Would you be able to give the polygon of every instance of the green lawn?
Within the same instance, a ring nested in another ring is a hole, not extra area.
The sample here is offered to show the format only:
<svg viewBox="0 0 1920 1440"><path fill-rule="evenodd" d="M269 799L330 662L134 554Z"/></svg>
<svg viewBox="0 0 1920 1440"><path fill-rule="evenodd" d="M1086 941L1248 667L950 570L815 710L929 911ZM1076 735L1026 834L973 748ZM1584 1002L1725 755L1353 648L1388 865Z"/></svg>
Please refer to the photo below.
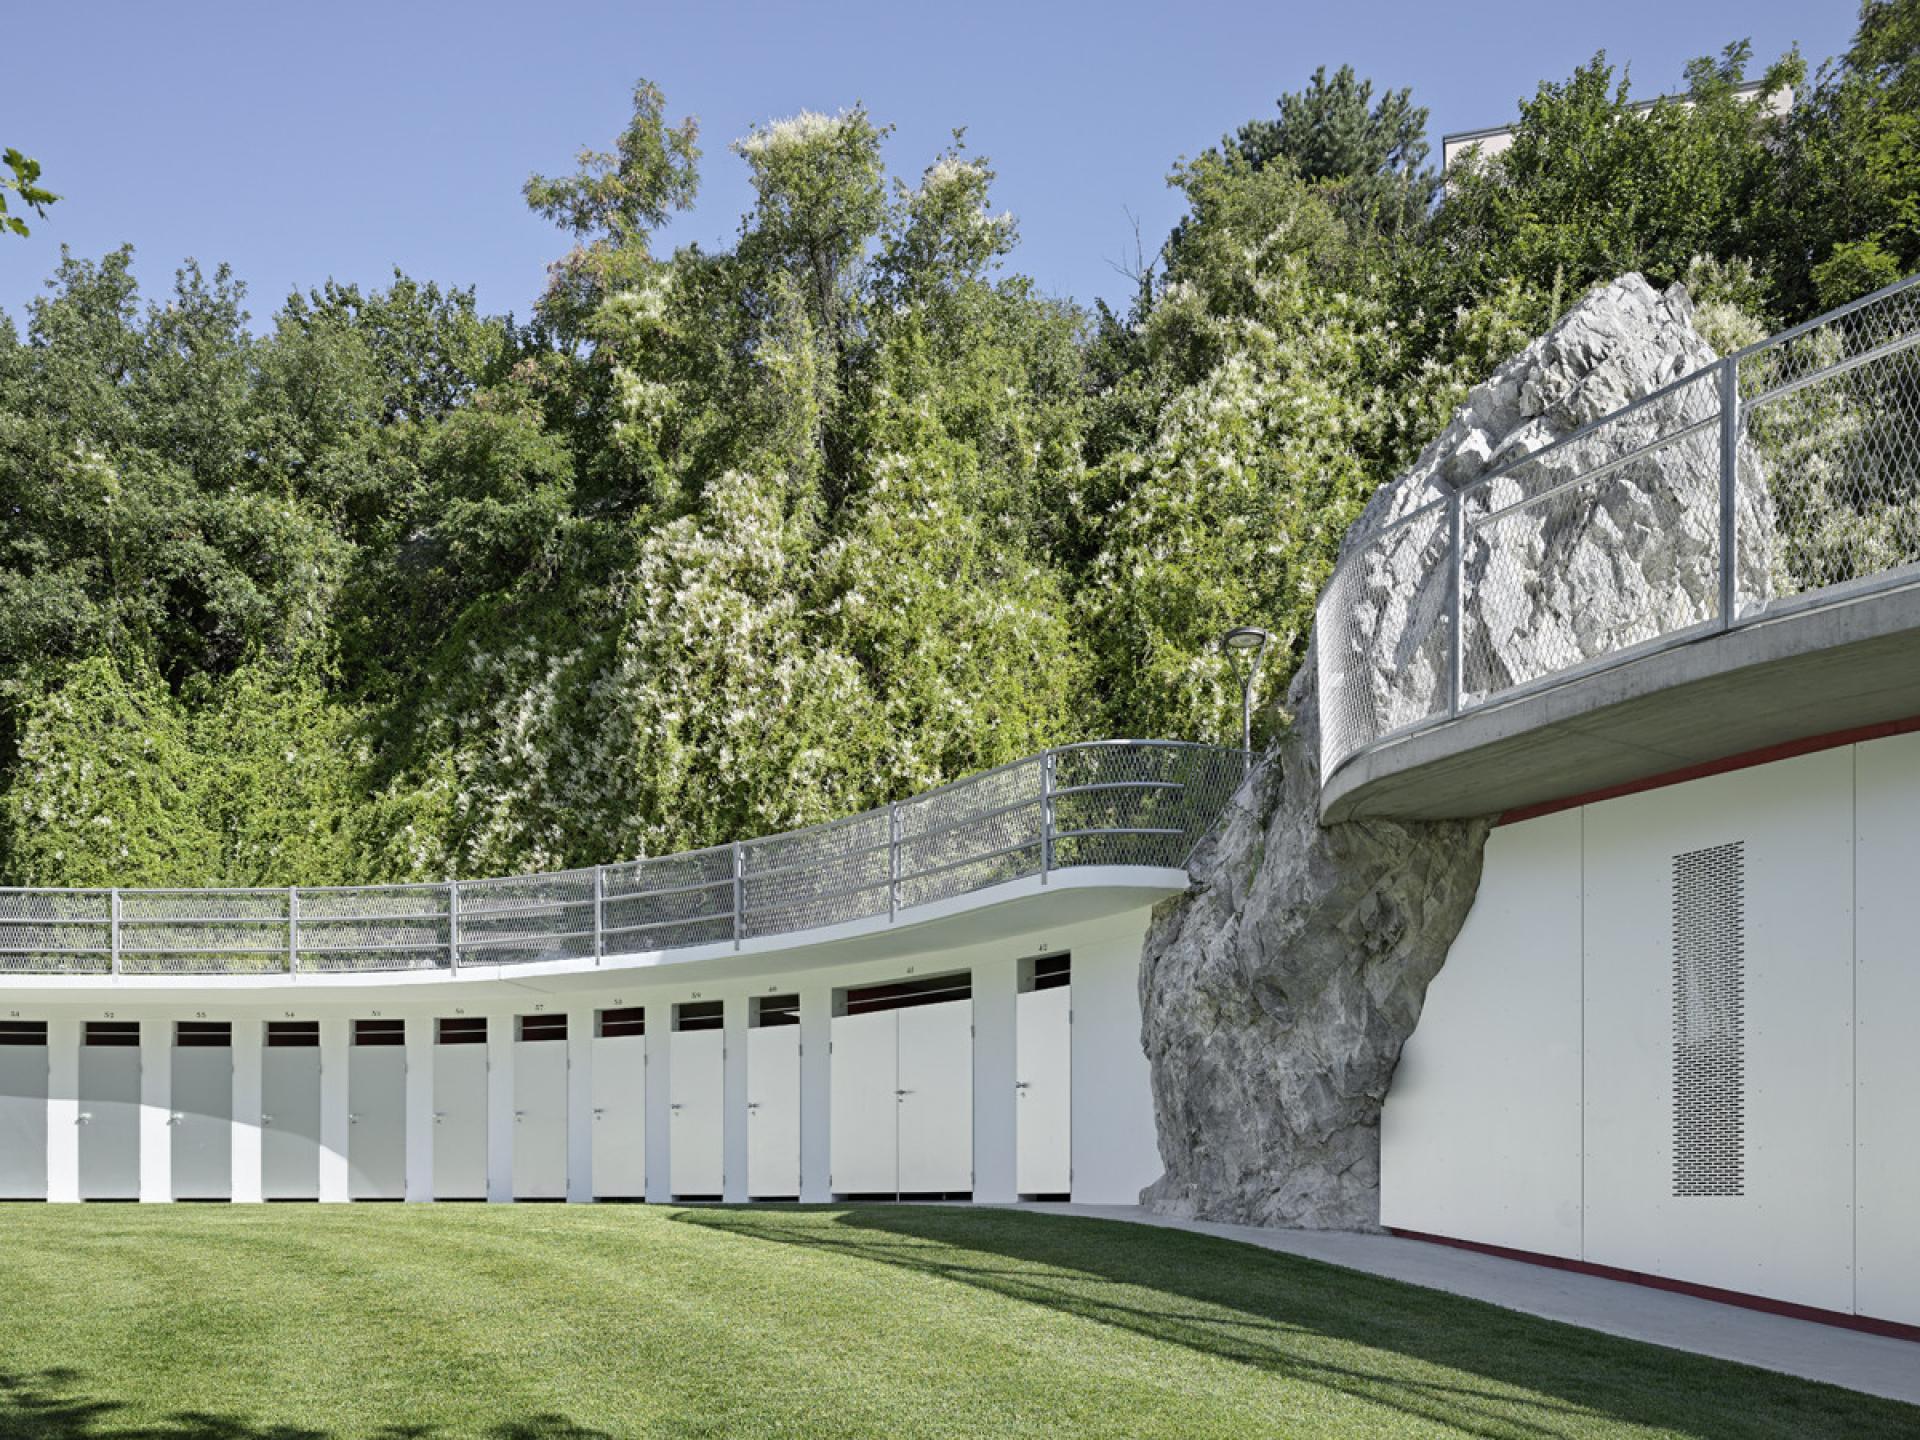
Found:
<svg viewBox="0 0 1920 1440"><path fill-rule="evenodd" d="M0 1437L418 1437L751 1436L1488 1436L1916 1436L1920 1410L1598 1335L1228 1242L1123 1224L1020 1213L910 1207L742 1210L539 1206L153 1208L0 1206Z"/></svg>

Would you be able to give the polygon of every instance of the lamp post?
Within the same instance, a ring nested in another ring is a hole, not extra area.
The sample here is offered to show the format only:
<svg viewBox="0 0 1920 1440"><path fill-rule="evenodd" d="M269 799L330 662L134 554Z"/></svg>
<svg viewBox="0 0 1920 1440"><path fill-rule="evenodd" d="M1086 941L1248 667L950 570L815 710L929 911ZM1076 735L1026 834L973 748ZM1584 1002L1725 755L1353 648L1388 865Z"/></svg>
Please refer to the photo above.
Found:
<svg viewBox="0 0 1920 1440"><path fill-rule="evenodd" d="M1251 707L1253 688L1265 649L1271 637L1264 629L1253 626L1238 626L1226 632L1220 642L1236 672L1241 674L1243 691L1242 735L1243 777L1251 772Z"/></svg>

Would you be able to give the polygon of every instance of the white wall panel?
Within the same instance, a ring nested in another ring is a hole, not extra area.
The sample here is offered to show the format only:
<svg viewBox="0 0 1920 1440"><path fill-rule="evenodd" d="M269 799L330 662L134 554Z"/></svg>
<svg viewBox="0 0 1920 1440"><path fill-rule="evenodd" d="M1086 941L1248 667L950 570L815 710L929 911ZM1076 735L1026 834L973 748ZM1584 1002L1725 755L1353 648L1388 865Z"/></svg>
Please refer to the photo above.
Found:
<svg viewBox="0 0 1920 1440"><path fill-rule="evenodd" d="M1141 947L1150 912L1141 911L1100 921L1071 937L1058 937L1072 953L1073 1000L1072 1093L1073 1200L1084 1203L1137 1204L1141 1190L1162 1174L1154 1120L1150 1067L1142 1045L1139 995Z"/></svg>
<svg viewBox="0 0 1920 1440"><path fill-rule="evenodd" d="M898 1121L898 1011L879 1011L833 1018L831 1026L831 1189L838 1194L896 1194L899 1180Z"/></svg>
<svg viewBox="0 0 1920 1440"><path fill-rule="evenodd" d="M671 1055L670 1184L674 1196L720 1196L724 1187L724 1034L723 1030L674 1031L669 1035Z"/></svg>
<svg viewBox="0 0 1920 1440"><path fill-rule="evenodd" d="M596 1037L593 1042L592 1098L593 1120L593 1191L596 1198L639 1199L646 1194L646 1035Z"/></svg>
<svg viewBox="0 0 1920 1440"><path fill-rule="evenodd" d="M232 1132L233 1064L231 1047L176 1046L172 1058L172 1094L171 1177L173 1198L193 1200L231 1199L232 1193Z"/></svg>
<svg viewBox="0 0 1920 1440"><path fill-rule="evenodd" d="M481 1200L487 1195L488 1091L487 1045L480 1043L435 1045L433 1056L433 1194L436 1199Z"/></svg>
<svg viewBox="0 0 1920 1440"><path fill-rule="evenodd" d="M262 1191L265 1199L318 1199L320 1192L321 1069L322 1050L318 1047L268 1046L262 1052L262 1126L261 1147Z"/></svg>
<svg viewBox="0 0 1920 1440"><path fill-rule="evenodd" d="M262 1068L264 1025L259 1019L249 1018L232 1022L232 1122L230 1179L232 1198L236 1203L258 1203L262 1198L263 1161L262 1156Z"/></svg>
<svg viewBox="0 0 1920 1440"><path fill-rule="evenodd" d="M1586 1260L1836 1310L1852 1306L1852 753L1836 749L1591 805L1586 809ZM1745 1194L1737 1197L1675 1197L1674 1164L1673 860L1676 855L1736 842L1745 846Z"/></svg>
<svg viewBox="0 0 1920 1440"><path fill-rule="evenodd" d="M44 1044L28 1045L0 1045L0 1199L39 1200L48 1196L49 1048Z"/></svg>
<svg viewBox="0 0 1920 1440"><path fill-rule="evenodd" d="M987 1203L1008 1203L1017 1199L1022 1187L1019 1177L1023 1105L1017 1085L1019 1077L1018 1032L1020 959L1010 954L971 966L973 1040L973 1199Z"/></svg>
<svg viewBox="0 0 1920 1440"><path fill-rule="evenodd" d="M1068 1194L1071 1188L1071 1072L1072 1066L1071 987L1063 986L1018 994L1016 1021L1017 1190L1023 1195Z"/></svg>
<svg viewBox="0 0 1920 1440"><path fill-rule="evenodd" d="M405 1197L405 1051L403 1046L353 1045L348 1050L348 1196L356 1200L398 1200Z"/></svg>
<svg viewBox="0 0 1920 1440"><path fill-rule="evenodd" d="M898 1123L899 1191L904 1194L971 1192L973 1182L972 1163L973 1141L972 1001L959 1000L898 1010L898 1089L902 1092Z"/></svg>
<svg viewBox="0 0 1920 1440"><path fill-rule="evenodd" d="M1480 890L1442 969L1429 988L1419 1024L1403 1050L1383 1111L1381 1125L1382 1223L1387 1226L1576 1259L1581 1257L1581 1132L1582 1120L1581 989L1582 811L1572 810L1498 828L1488 839Z"/></svg>
<svg viewBox="0 0 1920 1440"><path fill-rule="evenodd" d="M753 1198L798 1198L800 1191L800 1028L796 1025L754 1027L747 1031L748 1065L748 1129L747 1192Z"/></svg>
<svg viewBox="0 0 1920 1440"><path fill-rule="evenodd" d="M81 1198L79 1157L81 1134L80 1044L81 1022L75 1019L50 1019L48 1023L47 1200L56 1203L75 1203Z"/></svg>
<svg viewBox="0 0 1920 1440"><path fill-rule="evenodd" d="M1920 733L1863 743L1856 750L1857 813L1856 1074L1856 1304L1860 1314L1907 1324L1920 1324Z"/></svg>
<svg viewBox="0 0 1920 1440"><path fill-rule="evenodd" d="M567 1160L567 1044L564 1040L515 1041L514 1072L513 1192L516 1199L564 1199L566 1192Z"/></svg>

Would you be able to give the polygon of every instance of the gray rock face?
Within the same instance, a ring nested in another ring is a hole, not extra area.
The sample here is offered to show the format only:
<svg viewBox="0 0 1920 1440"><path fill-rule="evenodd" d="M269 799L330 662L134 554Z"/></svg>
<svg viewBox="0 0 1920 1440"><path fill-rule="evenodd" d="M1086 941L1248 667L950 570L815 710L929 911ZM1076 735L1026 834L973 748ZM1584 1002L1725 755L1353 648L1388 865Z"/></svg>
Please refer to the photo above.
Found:
<svg viewBox="0 0 1920 1440"><path fill-rule="evenodd" d="M1476 893L1490 821L1318 823L1322 724L1387 730L1445 705L1447 581L1426 519L1397 523L1489 471L1538 450L1717 358L1691 327L1691 303L1680 286L1661 295L1633 274L1598 290L1478 388L1409 472L1379 491L1342 546L1348 562L1287 699L1293 724L1236 799L1227 821L1194 861L1195 889L1161 907L1145 943L1140 991L1164 1174L1141 1198L1150 1208L1230 1221L1328 1228L1378 1227L1379 1113L1401 1051ZM1709 421L1718 401L1709 375L1473 492L1466 502L1465 689L1496 690L1718 613L1718 430ZM1740 591L1764 595L1771 517L1756 467L1742 462ZM1323 713L1315 663L1323 645L1341 646L1340 686ZM1508 507L1606 463L1606 475L1512 511ZM1644 457L1632 452L1677 435Z"/></svg>

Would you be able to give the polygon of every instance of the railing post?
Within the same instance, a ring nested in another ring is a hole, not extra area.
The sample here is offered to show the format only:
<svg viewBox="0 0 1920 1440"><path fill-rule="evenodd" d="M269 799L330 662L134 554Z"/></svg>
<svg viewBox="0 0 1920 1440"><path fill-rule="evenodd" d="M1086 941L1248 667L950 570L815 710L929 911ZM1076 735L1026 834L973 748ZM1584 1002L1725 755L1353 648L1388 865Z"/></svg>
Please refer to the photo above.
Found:
<svg viewBox="0 0 1920 1440"><path fill-rule="evenodd" d="M1740 410L1737 357L1731 356L1722 362L1720 381L1721 428L1719 506L1720 510L1720 579L1719 596L1721 629L1730 628L1738 619L1737 571L1738 553L1737 501L1738 497L1738 453Z"/></svg>
<svg viewBox="0 0 1920 1440"><path fill-rule="evenodd" d="M1464 588L1463 503L1460 490L1455 488L1448 499L1448 622L1448 717L1458 717L1463 697L1464 614Z"/></svg>
<svg viewBox="0 0 1920 1440"><path fill-rule="evenodd" d="M1055 751L1050 748L1042 755L1042 796L1041 879L1043 884L1048 883L1053 861L1055 818L1054 813Z"/></svg>
<svg viewBox="0 0 1920 1440"><path fill-rule="evenodd" d="M739 950L743 936L743 850L741 842L735 841L732 845L733 939L735 949Z"/></svg>
<svg viewBox="0 0 1920 1440"><path fill-rule="evenodd" d="M889 882L888 886L889 900L888 918L890 925L896 917L899 905L899 887L901 876L901 832L897 801L888 803L889 841Z"/></svg>
<svg viewBox="0 0 1920 1440"><path fill-rule="evenodd" d="M456 973L460 970L459 893L457 880L449 880L447 884L448 893L449 939L449 950L450 970Z"/></svg>
<svg viewBox="0 0 1920 1440"><path fill-rule="evenodd" d="M110 970L113 975L118 976L122 973L121 940L121 897L119 889L115 887L110 892Z"/></svg>
<svg viewBox="0 0 1920 1440"><path fill-rule="evenodd" d="M297 887L289 885L288 890L288 971L289 975L298 973L298 934L299 904Z"/></svg>
<svg viewBox="0 0 1920 1440"><path fill-rule="evenodd" d="M596 864L593 871L593 926L594 956L598 966L604 954L604 929L603 916L604 894L604 876L603 867Z"/></svg>

